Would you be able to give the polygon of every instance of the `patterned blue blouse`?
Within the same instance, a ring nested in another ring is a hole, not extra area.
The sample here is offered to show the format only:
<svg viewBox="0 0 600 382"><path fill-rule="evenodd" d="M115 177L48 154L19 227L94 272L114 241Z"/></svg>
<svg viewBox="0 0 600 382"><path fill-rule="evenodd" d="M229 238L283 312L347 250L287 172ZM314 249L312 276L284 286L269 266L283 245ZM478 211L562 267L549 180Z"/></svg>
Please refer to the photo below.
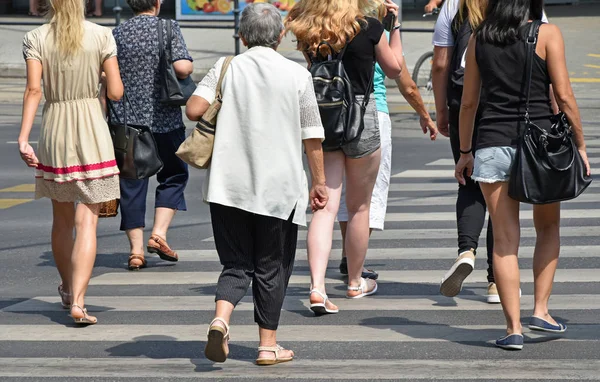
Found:
<svg viewBox="0 0 600 382"><path fill-rule="evenodd" d="M160 95L158 29L158 23L160 19L154 16L139 15L116 27L113 32L117 45L118 52L117 56L122 80L129 103L128 112L128 120L132 120L134 112L137 117L137 122L150 127L154 133L167 133L174 130L185 127L182 117L181 107L164 105L159 102ZM188 51L179 26L177 22L172 21L173 38L172 43L172 61L183 60L193 61ZM123 104L117 101L114 105L119 120L122 120L123 112ZM166 39L166 24L163 20L163 35Z"/></svg>

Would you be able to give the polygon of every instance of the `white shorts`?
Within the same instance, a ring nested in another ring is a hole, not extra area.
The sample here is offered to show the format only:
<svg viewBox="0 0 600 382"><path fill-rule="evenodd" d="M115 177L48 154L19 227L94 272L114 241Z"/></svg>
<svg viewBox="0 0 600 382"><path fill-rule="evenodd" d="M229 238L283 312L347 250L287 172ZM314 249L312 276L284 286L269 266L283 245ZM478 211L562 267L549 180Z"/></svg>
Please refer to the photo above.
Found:
<svg viewBox="0 0 600 382"><path fill-rule="evenodd" d="M387 208L387 203L389 190L391 171L392 145L392 137L391 133L392 127L391 120L389 114L382 112L378 112L378 118L380 131L381 147L381 159L380 166L373 192L370 209L370 228L376 230L383 230ZM345 181L342 188L342 192L338 214L338 221L343 222L348 222L348 213L345 201Z"/></svg>

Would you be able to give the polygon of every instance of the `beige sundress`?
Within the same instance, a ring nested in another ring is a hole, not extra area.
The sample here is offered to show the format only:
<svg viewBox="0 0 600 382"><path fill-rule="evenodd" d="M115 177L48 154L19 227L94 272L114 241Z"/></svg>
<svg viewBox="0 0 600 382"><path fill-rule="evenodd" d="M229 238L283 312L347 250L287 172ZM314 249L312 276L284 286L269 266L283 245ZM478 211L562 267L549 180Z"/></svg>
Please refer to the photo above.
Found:
<svg viewBox="0 0 600 382"><path fill-rule="evenodd" d="M41 130L38 145L37 156L40 162L36 170L36 199L47 197L60 202L79 202L89 204L94 204L119 198L119 172L115 159L111 138L98 96L98 91L102 65L105 60L116 55L117 49L111 30L86 21L84 25L84 34L81 51L68 61L58 50L51 26L47 24L27 33L23 43L23 55L26 60L39 60L42 64L43 89L46 101L43 109Z"/></svg>

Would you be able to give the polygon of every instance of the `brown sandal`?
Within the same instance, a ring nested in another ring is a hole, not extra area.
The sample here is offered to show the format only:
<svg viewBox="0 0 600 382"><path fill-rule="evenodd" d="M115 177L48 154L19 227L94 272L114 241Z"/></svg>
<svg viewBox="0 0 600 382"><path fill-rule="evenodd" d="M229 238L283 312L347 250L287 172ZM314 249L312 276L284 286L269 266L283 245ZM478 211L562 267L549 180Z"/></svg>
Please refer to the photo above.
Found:
<svg viewBox="0 0 600 382"><path fill-rule="evenodd" d="M165 240L158 236L153 234L150 238L147 247L149 253L157 254L162 260L174 262L178 262L178 257L177 253L170 248L168 244Z"/></svg>
<svg viewBox="0 0 600 382"><path fill-rule="evenodd" d="M131 271L137 271L147 266L147 262L144 257L144 255L130 254L128 261L128 269ZM138 260L142 262L142 264L138 265L136 265L132 264L132 260Z"/></svg>

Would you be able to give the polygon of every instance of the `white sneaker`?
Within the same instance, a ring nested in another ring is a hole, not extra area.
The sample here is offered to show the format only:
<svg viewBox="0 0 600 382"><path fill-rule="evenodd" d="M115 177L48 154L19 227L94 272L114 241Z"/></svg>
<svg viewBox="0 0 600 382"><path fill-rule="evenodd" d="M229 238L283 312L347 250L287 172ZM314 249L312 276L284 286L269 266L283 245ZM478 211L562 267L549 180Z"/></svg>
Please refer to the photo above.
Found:
<svg viewBox="0 0 600 382"><path fill-rule="evenodd" d="M475 257L473 250L461 253L451 268L445 275L441 282L440 291L441 294L447 297L453 297L459 294L462 288L462 285L465 279L471 274L474 269Z"/></svg>
<svg viewBox="0 0 600 382"><path fill-rule="evenodd" d="M486 294L487 302L487 303L492 304L496 304L501 303L500 297L498 293L497 287L495 283L492 282L488 284L487 295ZM519 297L521 297L522 293L521 289L519 289Z"/></svg>

